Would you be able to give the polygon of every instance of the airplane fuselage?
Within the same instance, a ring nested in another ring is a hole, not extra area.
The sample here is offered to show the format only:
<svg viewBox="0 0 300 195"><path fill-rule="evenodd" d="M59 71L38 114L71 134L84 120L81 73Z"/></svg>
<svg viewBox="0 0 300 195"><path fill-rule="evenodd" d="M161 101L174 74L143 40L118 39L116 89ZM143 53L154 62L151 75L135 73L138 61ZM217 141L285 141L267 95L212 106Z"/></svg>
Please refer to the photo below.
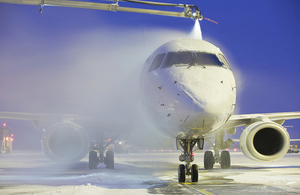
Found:
<svg viewBox="0 0 300 195"><path fill-rule="evenodd" d="M230 67L221 51L215 46L205 41L196 39L182 39L169 42L160 47L149 57L144 66L141 76L142 104L148 116L156 126L155 128L166 135L173 137L183 137L187 138L204 136L213 133L221 127L231 116L235 106L236 96L236 87L234 77Z"/></svg>

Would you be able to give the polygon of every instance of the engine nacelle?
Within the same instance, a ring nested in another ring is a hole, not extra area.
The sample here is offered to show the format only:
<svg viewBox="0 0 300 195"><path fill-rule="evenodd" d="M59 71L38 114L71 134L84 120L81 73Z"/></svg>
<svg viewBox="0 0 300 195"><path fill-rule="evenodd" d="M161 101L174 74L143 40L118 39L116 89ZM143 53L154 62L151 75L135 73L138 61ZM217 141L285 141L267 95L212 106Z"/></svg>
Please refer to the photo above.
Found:
<svg viewBox="0 0 300 195"><path fill-rule="evenodd" d="M78 124L72 123L59 123L51 126L44 134L42 140L42 147L45 154L52 160L59 162L76 162L80 160L85 157L90 148L90 142L89 138L87 134Z"/></svg>
<svg viewBox="0 0 300 195"><path fill-rule="evenodd" d="M258 121L260 122L255 122L250 125L245 129L241 135L240 140L240 144L242 152L249 158L253 160L266 161L274 161L279 159L283 157L287 152L289 148L290 142L290 138L288 133L285 128L278 124L272 121L268 122Z"/></svg>

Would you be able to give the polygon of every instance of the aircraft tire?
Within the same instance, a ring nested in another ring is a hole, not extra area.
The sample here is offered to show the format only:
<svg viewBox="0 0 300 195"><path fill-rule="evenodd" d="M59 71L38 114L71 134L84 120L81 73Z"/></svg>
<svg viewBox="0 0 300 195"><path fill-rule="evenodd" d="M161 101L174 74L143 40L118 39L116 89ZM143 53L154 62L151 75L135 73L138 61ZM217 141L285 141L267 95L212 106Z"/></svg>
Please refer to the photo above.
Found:
<svg viewBox="0 0 300 195"><path fill-rule="evenodd" d="M107 151L106 154L106 168L110 169L114 169L114 152L112 151Z"/></svg>
<svg viewBox="0 0 300 195"><path fill-rule="evenodd" d="M204 167L206 170L213 169L214 163L215 163L214 161L214 157L212 151L206 151L204 155Z"/></svg>
<svg viewBox="0 0 300 195"><path fill-rule="evenodd" d="M222 151L221 154L221 168L224 169L229 169L230 167L231 162L230 155L229 151Z"/></svg>
<svg viewBox="0 0 300 195"><path fill-rule="evenodd" d="M180 164L178 168L178 181L179 183L184 182L185 182L185 166L182 164Z"/></svg>
<svg viewBox="0 0 300 195"><path fill-rule="evenodd" d="M195 164L193 164L191 168L191 181L194 182L198 182L198 166Z"/></svg>
<svg viewBox="0 0 300 195"><path fill-rule="evenodd" d="M97 153L96 151L90 151L89 154L89 169L93 170L91 169L97 169L98 162Z"/></svg>

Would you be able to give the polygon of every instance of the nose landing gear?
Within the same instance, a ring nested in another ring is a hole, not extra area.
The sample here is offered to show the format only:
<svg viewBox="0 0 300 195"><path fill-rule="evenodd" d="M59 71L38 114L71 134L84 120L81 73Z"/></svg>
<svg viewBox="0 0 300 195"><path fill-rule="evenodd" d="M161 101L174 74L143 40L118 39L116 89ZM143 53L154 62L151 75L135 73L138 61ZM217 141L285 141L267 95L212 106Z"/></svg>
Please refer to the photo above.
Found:
<svg viewBox="0 0 300 195"><path fill-rule="evenodd" d="M196 144L197 148L195 149L199 149L202 150L203 148L204 141L203 137L198 139L177 139L176 138L175 143L177 150L180 146L183 150L183 152L179 157L180 162L185 162L185 166L184 164L180 164L178 168L178 180L181 184L181 182L185 182L186 178L186 175L191 176L191 181L194 182L198 182L198 166L195 164L191 165L191 162L195 161L194 160L194 156L193 149Z"/></svg>

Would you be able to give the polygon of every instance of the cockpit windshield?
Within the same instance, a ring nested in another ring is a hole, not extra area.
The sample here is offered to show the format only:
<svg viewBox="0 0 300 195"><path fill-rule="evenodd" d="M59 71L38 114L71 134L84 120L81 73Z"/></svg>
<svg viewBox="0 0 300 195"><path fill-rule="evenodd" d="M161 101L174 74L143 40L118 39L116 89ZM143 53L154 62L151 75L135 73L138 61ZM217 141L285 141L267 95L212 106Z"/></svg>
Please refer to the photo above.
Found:
<svg viewBox="0 0 300 195"><path fill-rule="evenodd" d="M198 66L196 65L207 66L216 66L225 67L223 62L221 61L217 55L212 53L198 52L172 52L168 53L162 67L167 68L165 67L170 67L174 65L179 66L186 65L184 66L189 66L193 65Z"/></svg>
<svg viewBox="0 0 300 195"><path fill-rule="evenodd" d="M169 52L165 60L163 67L170 67L174 65L193 65L195 61L193 57L193 53L191 52L171 52L170 54Z"/></svg>
<svg viewBox="0 0 300 195"><path fill-rule="evenodd" d="M215 54L199 52L196 52L197 62L200 65L210 65L223 66L223 65Z"/></svg>

